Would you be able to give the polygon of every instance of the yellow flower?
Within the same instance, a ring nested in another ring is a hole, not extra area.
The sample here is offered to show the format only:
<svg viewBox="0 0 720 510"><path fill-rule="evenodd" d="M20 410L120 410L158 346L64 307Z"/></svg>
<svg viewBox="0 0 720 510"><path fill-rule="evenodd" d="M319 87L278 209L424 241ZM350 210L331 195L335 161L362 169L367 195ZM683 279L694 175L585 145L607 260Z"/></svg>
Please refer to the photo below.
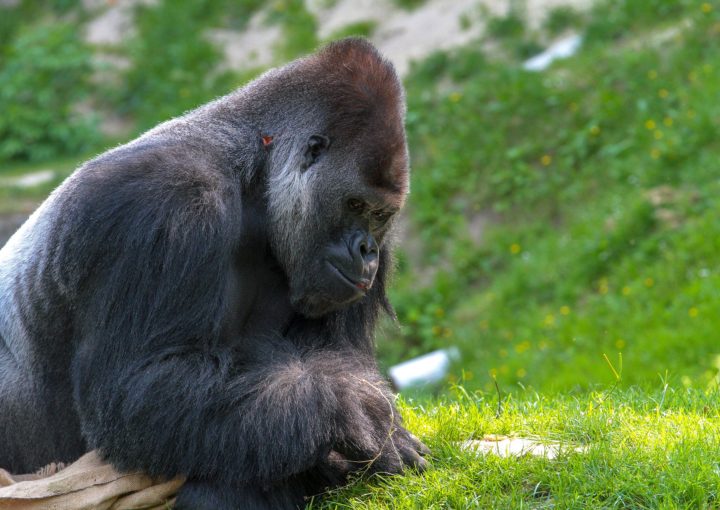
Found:
<svg viewBox="0 0 720 510"><path fill-rule="evenodd" d="M653 135L655 139L659 140L663 138L663 133L659 130L655 130L653 134Z"/></svg>
<svg viewBox="0 0 720 510"><path fill-rule="evenodd" d="M609 290L609 284L607 278L601 278L598 283L598 290L600 294L607 294Z"/></svg>
<svg viewBox="0 0 720 510"><path fill-rule="evenodd" d="M624 286L622 289L622 294L625 296L627 296L631 294L631 288L627 286Z"/></svg>
<svg viewBox="0 0 720 510"><path fill-rule="evenodd" d="M651 80L653 80L657 78L658 74L656 70L651 70L647 73L647 77Z"/></svg>
<svg viewBox="0 0 720 510"><path fill-rule="evenodd" d="M529 341L524 341L516 345L514 349L517 353L521 354L525 352L530 349L531 345Z"/></svg>
<svg viewBox="0 0 720 510"><path fill-rule="evenodd" d="M691 307L688 311L688 315L692 318L694 318L698 316L699 312L697 308L693 307Z"/></svg>
<svg viewBox="0 0 720 510"><path fill-rule="evenodd" d="M654 284L654 279L650 277L649 277L644 280L645 287L652 287Z"/></svg>
<svg viewBox="0 0 720 510"><path fill-rule="evenodd" d="M517 243L513 243L510 247L510 251L512 254L516 254L520 253L521 249L521 246Z"/></svg>
<svg viewBox="0 0 720 510"><path fill-rule="evenodd" d="M561 314L566 316L570 314L570 310L571 311L569 306L568 306L565 305L560 308L560 312Z"/></svg>
<svg viewBox="0 0 720 510"><path fill-rule="evenodd" d="M454 103L458 103L462 98L462 94L458 92L454 92L449 95L449 99Z"/></svg>
<svg viewBox="0 0 720 510"><path fill-rule="evenodd" d="M491 368L489 371L489 375L494 379L496 378L498 374L498 370L495 368Z"/></svg>
<svg viewBox="0 0 720 510"><path fill-rule="evenodd" d="M519 378L524 378L527 374L526 370L523 368L521 368L516 371L516 376Z"/></svg>
<svg viewBox="0 0 720 510"><path fill-rule="evenodd" d="M713 8L712 9L712 5L708 2L706 2L701 5L701 9L703 13L707 14L711 12Z"/></svg>
<svg viewBox="0 0 720 510"><path fill-rule="evenodd" d="M657 148L653 148L650 153L652 159L656 160L660 158L661 153L660 152Z"/></svg>
<svg viewBox="0 0 720 510"><path fill-rule="evenodd" d="M668 90L663 88L658 91L658 96L663 99L667 98L669 96L669 92Z"/></svg>
<svg viewBox="0 0 720 510"><path fill-rule="evenodd" d="M673 119L670 117L665 117L663 121L663 124L667 127L671 127L673 124Z"/></svg>
<svg viewBox="0 0 720 510"><path fill-rule="evenodd" d="M548 154L546 154L542 156L540 161L543 166L548 166L551 164L552 160L552 156Z"/></svg>
<svg viewBox="0 0 720 510"><path fill-rule="evenodd" d="M441 328L438 326L434 326L433 325L432 330L433 335L438 336L441 332Z"/></svg>
<svg viewBox="0 0 720 510"><path fill-rule="evenodd" d="M507 357L508 353L507 349L500 349L499 351L499 355L502 359L503 358Z"/></svg>
<svg viewBox="0 0 720 510"><path fill-rule="evenodd" d="M597 136L600 134L601 130L599 126L592 126L590 129L590 134L593 136Z"/></svg>
<svg viewBox="0 0 720 510"><path fill-rule="evenodd" d="M555 322L555 318L553 314L547 314L544 320L544 325L547 326L553 326Z"/></svg>
<svg viewBox="0 0 720 510"><path fill-rule="evenodd" d="M615 343L615 347L618 349L622 349L624 348L626 344L624 340L622 339L617 339Z"/></svg>
<svg viewBox="0 0 720 510"><path fill-rule="evenodd" d="M548 341L543 339L539 342L538 347L541 351L545 350L549 347L549 343Z"/></svg>
<svg viewBox="0 0 720 510"><path fill-rule="evenodd" d="M436 307L435 313L436 317L440 318L444 317L445 313L444 309L442 307L438 307L437 309Z"/></svg>
<svg viewBox="0 0 720 510"><path fill-rule="evenodd" d="M646 129L650 130L654 130L656 127L656 123L651 119L650 119L646 121L645 124Z"/></svg>

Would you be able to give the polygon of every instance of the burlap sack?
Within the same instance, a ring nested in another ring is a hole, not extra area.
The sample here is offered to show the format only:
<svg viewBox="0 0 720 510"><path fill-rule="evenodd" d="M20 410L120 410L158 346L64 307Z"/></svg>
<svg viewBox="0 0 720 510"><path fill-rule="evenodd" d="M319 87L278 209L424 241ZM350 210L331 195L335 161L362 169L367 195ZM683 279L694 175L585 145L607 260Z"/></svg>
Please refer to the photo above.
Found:
<svg viewBox="0 0 720 510"><path fill-rule="evenodd" d="M95 452L89 452L67 468L52 464L34 475L13 475L0 468L0 509L28 510L164 510L172 508L175 495L184 482L180 478L169 481L158 481L140 473L119 473L110 465L101 460Z"/></svg>

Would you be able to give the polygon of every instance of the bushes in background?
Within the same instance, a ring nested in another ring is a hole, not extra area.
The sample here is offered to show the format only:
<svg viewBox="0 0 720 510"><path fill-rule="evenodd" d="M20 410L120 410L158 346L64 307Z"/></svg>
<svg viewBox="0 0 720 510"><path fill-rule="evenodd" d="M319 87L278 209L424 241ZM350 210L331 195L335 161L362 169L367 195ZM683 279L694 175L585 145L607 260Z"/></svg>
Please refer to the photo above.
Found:
<svg viewBox="0 0 720 510"><path fill-rule="evenodd" d="M91 70L91 53L79 37L77 29L73 25L56 23L52 25L39 25L19 30L14 39L4 48L0 78L0 161L12 159L41 160L63 154L74 153L84 150L97 141L95 125L91 117L79 113L77 106L89 93L88 81Z"/></svg>

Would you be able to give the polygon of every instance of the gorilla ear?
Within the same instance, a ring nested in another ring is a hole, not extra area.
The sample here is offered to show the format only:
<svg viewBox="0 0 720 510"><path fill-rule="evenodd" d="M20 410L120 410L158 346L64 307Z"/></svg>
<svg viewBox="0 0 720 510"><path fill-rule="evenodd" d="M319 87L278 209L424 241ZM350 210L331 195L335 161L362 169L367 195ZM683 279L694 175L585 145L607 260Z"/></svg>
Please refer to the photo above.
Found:
<svg viewBox="0 0 720 510"><path fill-rule="evenodd" d="M304 155L303 170L306 170L316 162L325 151L326 151L330 144L330 140L325 136L316 134L310 136L308 140Z"/></svg>

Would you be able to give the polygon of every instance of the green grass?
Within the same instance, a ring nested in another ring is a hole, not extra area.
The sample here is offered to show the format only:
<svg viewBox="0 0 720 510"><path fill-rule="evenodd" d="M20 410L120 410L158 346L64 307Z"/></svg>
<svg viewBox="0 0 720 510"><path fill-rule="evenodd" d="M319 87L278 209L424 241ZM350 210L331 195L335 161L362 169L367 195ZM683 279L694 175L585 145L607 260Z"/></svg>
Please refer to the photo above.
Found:
<svg viewBox="0 0 720 510"><path fill-rule="evenodd" d="M341 28L332 33L327 39L328 42L351 36L360 37L371 37L376 29L377 23L374 19L352 23Z"/></svg>
<svg viewBox="0 0 720 510"><path fill-rule="evenodd" d="M401 8L407 10L412 10L417 8L424 4L427 0L391 0L392 3Z"/></svg>
<svg viewBox="0 0 720 510"><path fill-rule="evenodd" d="M717 392L688 390L684 388L663 387L650 393L629 389L550 398L527 391L505 398L499 414L496 395L486 393L468 394L459 388L451 398L424 404L408 402L402 407L408 428L429 445L433 453L431 468L422 475L412 474L395 477L376 477L368 482L357 482L309 508L388 509L540 508L571 509L603 508L662 509L717 508L720 498L719 456L720 452L720 416ZM568 447L555 459L527 456L502 458L494 455L481 456L460 449L459 442L494 434L563 442ZM577 446L585 449L585 453L570 451Z"/></svg>
<svg viewBox="0 0 720 510"><path fill-rule="evenodd" d="M504 388L517 388L519 383L547 392L586 388L612 381L604 355L616 362L622 354L625 382L652 386L666 370L672 382L703 389L718 375L720 316L720 197L720 102L716 99L720 84L720 11L707 2L686 1L638 3L628 2L599 2L585 26L590 42L576 57L557 63L545 73L524 72L518 59L498 58L473 48L433 56L415 68L408 80L408 129L413 160L412 192L409 203L410 231L421 240L420 248L401 253L392 296L402 327L387 329L378 342L386 365L451 343L461 346L467 386L492 390L495 376ZM479 241L471 231L485 218L490 218ZM616 20L612 30L597 21L609 16ZM643 10L658 7L657 16Z"/></svg>

